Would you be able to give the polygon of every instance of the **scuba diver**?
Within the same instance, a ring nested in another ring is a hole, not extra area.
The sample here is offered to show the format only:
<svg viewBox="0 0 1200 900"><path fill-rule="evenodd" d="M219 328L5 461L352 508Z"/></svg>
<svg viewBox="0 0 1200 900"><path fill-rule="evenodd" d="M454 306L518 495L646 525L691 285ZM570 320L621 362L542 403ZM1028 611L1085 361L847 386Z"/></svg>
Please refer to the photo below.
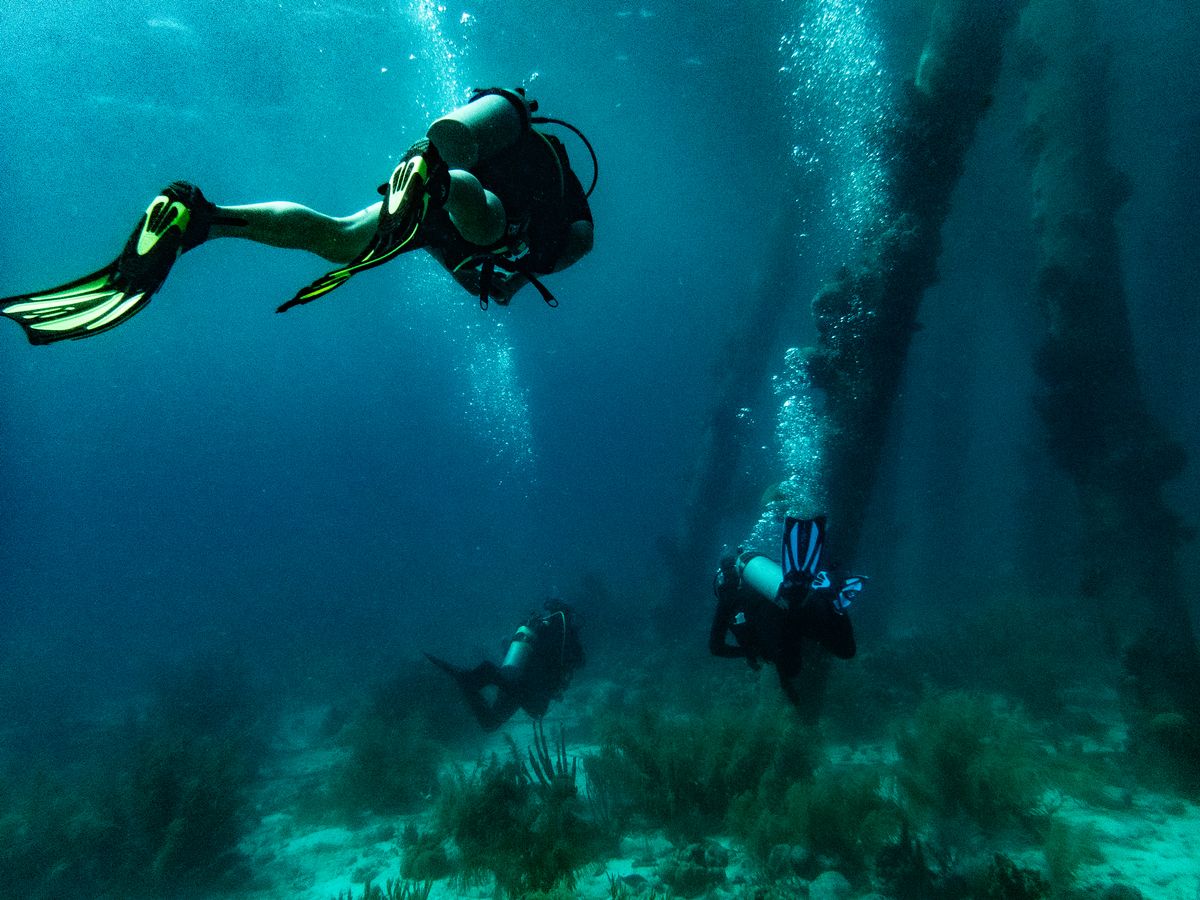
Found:
<svg viewBox="0 0 1200 900"><path fill-rule="evenodd" d="M710 631L709 650L715 657L744 658L756 672L764 660L775 665L780 684L792 707L801 708L801 696L794 682L802 667L802 643L810 638L841 659L854 657L856 648L852 626L846 611L867 580L864 576L833 577L821 567L825 533L825 516L807 520L787 517L783 534L782 567L761 554L739 548L737 555L724 558L713 582L717 605ZM726 643L726 632L732 632L737 645Z"/></svg>
<svg viewBox="0 0 1200 900"><path fill-rule="evenodd" d="M533 115L538 106L519 89L476 89L468 103L431 123L425 138L413 145L379 191L384 200L343 218L332 217L287 200L223 208L208 201L198 187L182 181L171 183L152 201L117 259L97 272L56 288L0 300L0 313L20 323L32 345L87 337L115 327L142 309L161 286L178 257L212 238L237 237L276 247L305 250L340 265L300 291L276 312L317 299L346 283L349 278L412 250L425 249L486 309L490 299L505 306L520 287L531 283L551 308L558 302L539 278L576 263L593 248L593 225L588 200L598 178L598 164L590 143L577 128L561 120ZM591 154L596 173L585 193L560 140L534 125L559 124L578 134Z"/></svg>
<svg viewBox="0 0 1200 900"><path fill-rule="evenodd" d="M572 607L561 600L551 599L544 603L544 614L535 613L517 630L509 641L505 657L500 667L487 660L471 669L463 669L430 654L425 654L430 661L454 679L481 727L489 732L499 729L520 707L536 720L545 715L552 700L561 698L576 670L585 664L584 652L578 634L578 618ZM489 687L496 687L495 697L489 700L483 691Z"/></svg>

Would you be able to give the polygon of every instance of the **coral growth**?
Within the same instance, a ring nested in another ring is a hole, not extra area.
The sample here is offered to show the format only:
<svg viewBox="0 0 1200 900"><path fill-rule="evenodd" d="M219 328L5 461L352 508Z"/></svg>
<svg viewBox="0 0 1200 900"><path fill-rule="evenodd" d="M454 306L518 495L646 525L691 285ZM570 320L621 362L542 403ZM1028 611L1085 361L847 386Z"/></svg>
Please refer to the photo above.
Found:
<svg viewBox="0 0 1200 900"><path fill-rule="evenodd" d="M1075 825L1055 817L1049 824L1043 846L1050 884L1056 896L1065 896L1075 887L1082 865L1103 862L1095 827L1089 824Z"/></svg>
<svg viewBox="0 0 1200 900"><path fill-rule="evenodd" d="M381 715L368 711L353 721L344 734L351 752L332 777L328 799L336 806L348 811L368 811L386 813L410 811L434 792L438 782L438 769L443 753L442 748L428 738L424 718L418 715Z"/></svg>
<svg viewBox="0 0 1200 900"><path fill-rule="evenodd" d="M598 857L602 844L597 827L584 816L584 804L575 785L575 763L569 762L561 738L556 754L551 753L543 734L535 730L535 746L530 751L534 773L530 772L515 747L510 762L493 757L470 773L461 769L443 779L442 793L436 811L438 835L454 844L461 864L460 876L468 881L490 873L500 889L515 897L531 891L550 891L561 883L573 887L576 872L588 861Z"/></svg>
<svg viewBox="0 0 1200 900"><path fill-rule="evenodd" d="M908 812L926 821L936 817L945 820L966 819L987 833L1017 821L1034 807L1041 792L1046 754L1033 739L1031 729L1024 717L999 698L984 694L958 691L926 698L900 730L895 741L900 759L896 772Z"/></svg>
<svg viewBox="0 0 1200 900"><path fill-rule="evenodd" d="M1200 672L1194 651L1179 649L1179 642L1159 630L1146 631L1128 646L1124 658L1124 699L1125 713L1131 724L1131 753L1141 765L1142 774L1167 785L1194 792L1200 789Z"/></svg>
<svg viewBox="0 0 1200 900"><path fill-rule="evenodd" d="M420 882L411 882L395 879L388 879L382 887L374 884L369 880L365 883L363 893L356 899L352 890L338 894L337 900L427 900L432 890L432 883L428 881Z"/></svg>
<svg viewBox="0 0 1200 900"><path fill-rule="evenodd" d="M690 845L678 851L660 867L659 874L663 882L670 887L673 894L685 898L702 896L726 881L725 869L729 862L729 853L721 845L711 842L703 842Z"/></svg>
<svg viewBox="0 0 1200 900"><path fill-rule="evenodd" d="M368 698L336 737L348 752L329 780L316 790L316 809L325 810L331 807L352 814L371 812L382 814L412 811L437 793L439 769L445 755L445 740L459 736L459 725L464 718L458 698L445 692L447 678L438 678L425 663L403 665L393 677L374 686Z"/></svg>
<svg viewBox="0 0 1200 900"><path fill-rule="evenodd" d="M792 865L799 874L812 875L820 860L835 860L844 871L857 875L866 871L869 863L879 851L901 829L901 815L897 804L884 789L882 772L872 766L824 765L812 774L781 785L765 779L759 791L739 797L731 810L730 823L733 831L744 838L751 853L762 862L770 862L781 845L803 845L807 852L798 858L792 853Z"/></svg>
<svg viewBox="0 0 1200 900"><path fill-rule="evenodd" d="M132 768L121 780L125 794L124 809L114 810L122 819L131 870L125 874L134 881L145 878L155 891L179 878L213 880L239 859L236 847L242 833L242 809L253 771L238 740L232 736L187 735L150 727L136 743Z"/></svg>
<svg viewBox="0 0 1200 900"><path fill-rule="evenodd" d="M263 746L256 728L257 711L241 668L206 658L166 674L150 707L121 726L100 729L93 739L109 749L69 773L13 780L0 815L0 883L15 893L33 896L85 895L138 897L174 895L182 882L193 886L226 885L241 874L242 859L237 847L244 830L244 806Z"/></svg>
<svg viewBox="0 0 1200 900"><path fill-rule="evenodd" d="M453 870L442 839L428 832L422 834L415 825L409 823L402 832L401 844L403 855L401 867L401 876L406 879L419 881L436 880L449 876Z"/></svg>
<svg viewBox="0 0 1200 900"><path fill-rule="evenodd" d="M993 857L992 862L981 875L974 894L982 900L1046 900L1051 896L1049 883L1038 872L1018 865L1006 855L997 853Z"/></svg>
<svg viewBox="0 0 1200 900"><path fill-rule="evenodd" d="M815 733L794 723L774 709L760 709L749 714L726 707L711 708L703 715L669 715L659 708L645 703L624 715L608 719L602 727L600 755L584 763L589 776L624 818L664 829L675 841L697 840L723 826L733 798L767 789L764 780L780 789L797 778L811 772L819 759L821 745Z"/></svg>

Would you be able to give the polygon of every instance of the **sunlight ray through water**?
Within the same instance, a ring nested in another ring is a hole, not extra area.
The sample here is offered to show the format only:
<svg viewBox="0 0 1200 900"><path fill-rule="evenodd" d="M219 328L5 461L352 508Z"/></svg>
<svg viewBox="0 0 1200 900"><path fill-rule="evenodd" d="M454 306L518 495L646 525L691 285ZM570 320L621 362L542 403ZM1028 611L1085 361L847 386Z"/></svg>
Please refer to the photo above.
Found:
<svg viewBox="0 0 1200 900"><path fill-rule="evenodd" d="M536 460L527 391L520 385L516 356L501 310L492 310L483 322L475 306L456 289L453 311L446 312L449 338L460 352L454 354L456 373L464 382L460 395L464 418L473 435L492 450L491 460L503 469L502 476L521 474L526 481L533 481ZM464 74L475 20L470 12L453 10L435 0L397 0L397 14L413 25L422 39L413 57L426 73L421 82L430 88L416 100L426 123L467 101L469 85ZM429 276L443 283L447 275L439 270ZM436 291L440 303L442 291Z"/></svg>

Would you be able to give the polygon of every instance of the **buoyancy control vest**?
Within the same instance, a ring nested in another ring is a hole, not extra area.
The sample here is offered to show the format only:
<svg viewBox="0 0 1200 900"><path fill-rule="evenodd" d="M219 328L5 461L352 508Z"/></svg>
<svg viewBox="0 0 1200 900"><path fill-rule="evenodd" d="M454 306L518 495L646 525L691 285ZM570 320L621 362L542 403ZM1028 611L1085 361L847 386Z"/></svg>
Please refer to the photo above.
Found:
<svg viewBox="0 0 1200 900"><path fill-rule="evenodd" d="M549 306L557 306L557 300L537 276L551 273L564 248L570 223L579 219L592 220L586 203L598 181L598 161L591 144L578 128L562 120L534 115L538 101L526 98L524 89L485 88L475 90L467 104L434 121L427 131L428 138L451 169L470 173L482 190L477 194L469 178L460 178L457 184L462 199L446 212L456 235L443 228L438 241L446 265L454 272L475 268L480 270L479 301L485 309L490 301L496 271L519 273L531 282ZM560 124L581 137L593 160L594 172L590 186L584 192L569 164L565 148L559 139L532 126L542 124ZM466 235L493 235L503 228L501 236L488 244L473 243Z"/></svg>

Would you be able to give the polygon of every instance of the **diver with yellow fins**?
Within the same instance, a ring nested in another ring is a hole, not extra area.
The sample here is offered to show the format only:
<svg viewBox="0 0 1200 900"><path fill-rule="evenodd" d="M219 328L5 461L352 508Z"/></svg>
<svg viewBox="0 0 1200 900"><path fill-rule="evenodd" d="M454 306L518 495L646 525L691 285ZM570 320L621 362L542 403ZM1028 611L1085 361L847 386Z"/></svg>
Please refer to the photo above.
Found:
<svg viewBox="0 0 1200 900"><path fill-rule="evenodd" d="M481 727L488 732L498 729L520 708L536 720L545 715L552 700L560 699L576 670L584 666L585 656L578 632L578 616L570 605L556 598L544 602L544 613L533 613L508 641L505 657L501 665L486 660L468 670L426 653L429 661L452 677ZM495 687L494 697L487 696L484 690Z"/></svg>
<svg viewBox="0 0 1200 900"><path fill-rule="evenodd" d="M332 217L287 200L225 207L212 204L195 185L175 181L153 199L118 258L101 270L50 290L0 299L0 314L19 322L32 345L84 338L116 327L144 307L163 283L179 255L211 239L231 236L283 248L304 250L340 264L277 308L278 313L326 295L355 275L412 250L426 249L485 309L491 299L503 306L524 284L533 284L550 307L558 304L540 278L574 264L592 249L593 223L588 201L597 179L584 191L560 140L535 125L556 124L572 130L585 142L598 176L595 152L580 130L561 120L535 115L537 102L526 99L524 89L476 89L468 103L431 123L425 138L413 145L379 191L384 200L345 217Z"/></svg>
<svg viewBox="0 0 1200 900"><path fill-rule="evenodd" d="M803 701L794 681L801 671L803 643L806 639L815 641L838 658L849 659L857 653L854 634L847 610L867 582L867 577L831 575L823 566L826 517L818 516L812 519L786 518L782 543L782 565L758 552L739 548L736 555L723 558L713 583L717 602L709 637L710 654L720 657L743 658L756 671L764 660L775 665L779 682L790 703L798 708ZM733 634L735 645L727 643L726 634Z"/></svg>

